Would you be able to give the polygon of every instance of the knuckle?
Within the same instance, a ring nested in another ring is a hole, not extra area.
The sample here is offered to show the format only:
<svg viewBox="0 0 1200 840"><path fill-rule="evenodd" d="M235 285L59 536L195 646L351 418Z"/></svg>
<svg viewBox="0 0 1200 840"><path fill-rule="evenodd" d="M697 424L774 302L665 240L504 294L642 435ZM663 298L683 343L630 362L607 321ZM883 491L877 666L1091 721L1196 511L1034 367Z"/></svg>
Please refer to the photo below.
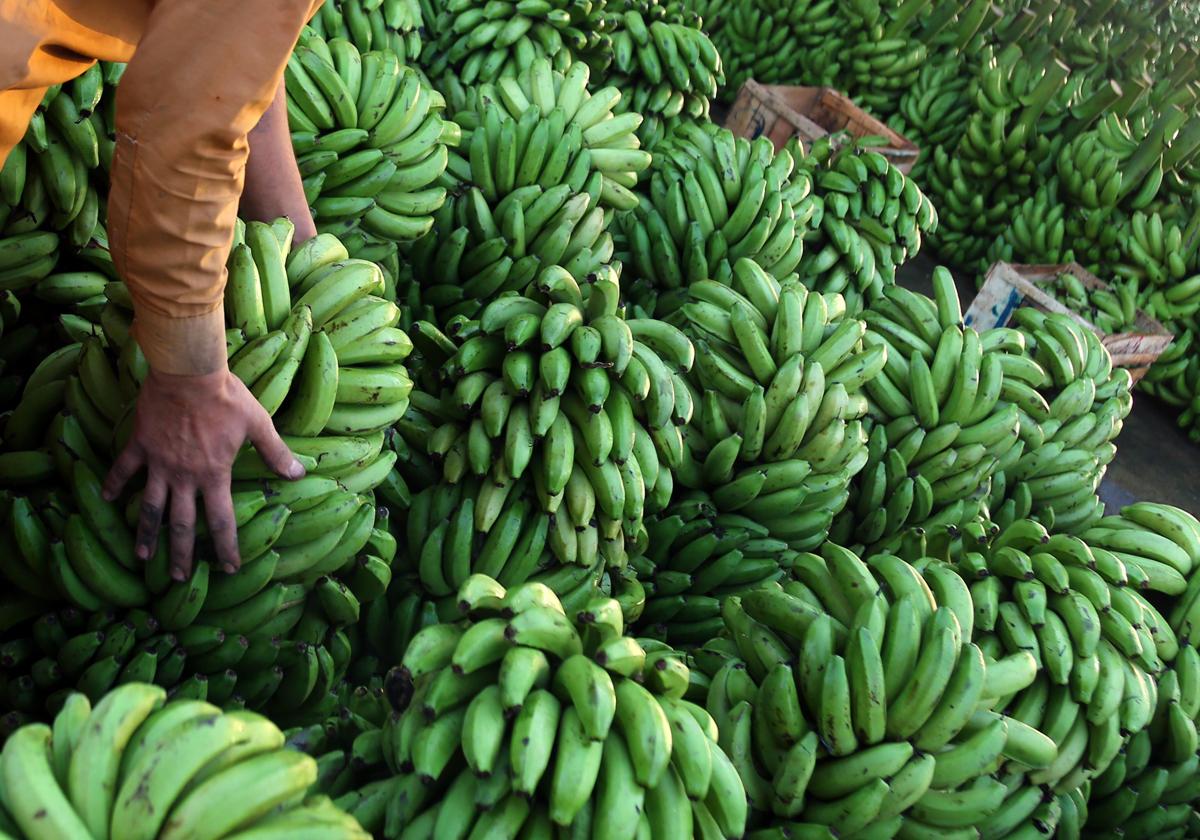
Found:
<svg viewBox="0 0 1200 840"><path fill-rule="evenodd" d="M191 523L179 522L172 522L170 525L170 533L173 538L178 539L188 538L194 536L194 527Z"/></svg>

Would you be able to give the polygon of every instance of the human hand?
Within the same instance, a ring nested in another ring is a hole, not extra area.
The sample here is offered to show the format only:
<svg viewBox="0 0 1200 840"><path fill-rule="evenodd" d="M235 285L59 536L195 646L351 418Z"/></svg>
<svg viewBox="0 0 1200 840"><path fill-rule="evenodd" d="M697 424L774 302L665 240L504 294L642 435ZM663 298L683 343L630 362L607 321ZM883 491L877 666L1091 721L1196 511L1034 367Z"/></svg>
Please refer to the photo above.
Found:
<svg viewBox="0 0 1200 840"><path fill-rule="evenodd" d="M242 382L225 368L215 373L191 376L149 373L138 395L133 433L105 479L103 491L107 500L114 500L134 474L145 466L147 477L137 531L136 553L143 562L152 555L170 495L170 565L172 578L182 582L191 575L195 535L197 493L203 493L207 521L220 567L229 574L241 567L231 490L231 467L240 448L249 439L267 465L285 479L303 478L304 469L276 432L270 417Z"/></svg>

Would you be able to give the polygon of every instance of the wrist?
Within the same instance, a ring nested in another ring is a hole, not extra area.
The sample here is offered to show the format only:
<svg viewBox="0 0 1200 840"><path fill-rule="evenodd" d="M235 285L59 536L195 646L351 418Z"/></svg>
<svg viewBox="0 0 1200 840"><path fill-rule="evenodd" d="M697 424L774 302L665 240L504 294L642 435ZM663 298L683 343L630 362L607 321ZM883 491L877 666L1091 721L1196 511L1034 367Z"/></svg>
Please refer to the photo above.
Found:
<svg viewBox="0 0 1200 840"><path fill-rule="evenodd" d="M205 375L227 371L223 301L213 309L197 315L182 317L161 314L135 299L135 316L132 332L148 361L150 368L159 374L185 376Z"/></svg>

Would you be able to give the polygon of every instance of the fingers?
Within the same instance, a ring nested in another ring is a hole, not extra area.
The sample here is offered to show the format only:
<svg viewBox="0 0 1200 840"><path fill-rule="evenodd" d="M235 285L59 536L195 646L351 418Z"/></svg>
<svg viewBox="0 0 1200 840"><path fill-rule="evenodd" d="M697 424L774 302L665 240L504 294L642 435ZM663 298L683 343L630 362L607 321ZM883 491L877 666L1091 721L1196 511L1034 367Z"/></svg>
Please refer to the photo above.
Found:
<svg viewBox="0 0 1200 840"><path fill-rule="evenodd" d="M195 537L196 505L194 488L186 486L172 487L171 499L170 550L171 576L174 580L182 582L187 580L191 574Z"/></svg>
<svg viewBox="0 0 1200 840"><path fill-rule="evenodd" d="M105 479L102 489L102 495L108 501L114 501L119 495L129 480L144 465L144 459L140 447L133 443L129 443L122 451L110 469Z"/></svg>
<svg viewBox="0 0 1200 840"><path fill-rule="evenodd" d="M148 561L156 549L160 527L167 498L167 484L158 472L150 472L143 495L137 530L136 545L136 554L141 561Z"/></svg>
<svg viewBox="0 0 1200 840"><path fill-rule="evenodd" d="M264 410L261 420L252 431L251 440L263 461L281 477L295 480L303 477L306 471L288 448L275 429L269 415Z"/></svg>
<svg viewBox="0 0 1200 840"><path fill-rule="evenodd" d="M219 565L228 574L233 574L240 566L240 557L238 547L236 522L229 481L227 479L205 487L204 492L206 518Z"/></svg>

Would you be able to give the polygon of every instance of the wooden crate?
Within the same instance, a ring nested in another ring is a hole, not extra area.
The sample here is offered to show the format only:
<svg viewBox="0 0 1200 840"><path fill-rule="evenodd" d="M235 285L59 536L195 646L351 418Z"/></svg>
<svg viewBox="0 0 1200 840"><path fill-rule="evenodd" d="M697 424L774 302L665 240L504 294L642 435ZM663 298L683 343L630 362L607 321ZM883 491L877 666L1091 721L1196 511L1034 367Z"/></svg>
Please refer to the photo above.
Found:
<svg viewBox="0 0 1200 840"><path fill-rule="evenodd" d="M806 143L844 129L855 137L872 135L884 137L889 145L876 149L903 173L908 174L918 159L919 150L917 146L859 107L846 96L829 87L767 86L750 79L743 84L724 124L734 133L751 139L761 136L767 136L778 150L790 137L797 136Z"/></svg>
<svg viewBox="0 0 1200 840"><path fill-rule="evenodd" d="M1061 273L1074 274L1088 289L1108 289L1106 284L1074 262L1060 265L1032 265L997 262L989 268L983 285L964 316L966 324L980 330L1006 325L1017 306L1030 306L1047 312L1064 313L1100 336L1101 342L1110 352L1114 366L1128 368L1136 383L1172 341L1173 335L1157 321L1141 310L1137 312L1134 332L1106 334L1081 315L1060 303L1039 285L1051 282Z"/></svg>

